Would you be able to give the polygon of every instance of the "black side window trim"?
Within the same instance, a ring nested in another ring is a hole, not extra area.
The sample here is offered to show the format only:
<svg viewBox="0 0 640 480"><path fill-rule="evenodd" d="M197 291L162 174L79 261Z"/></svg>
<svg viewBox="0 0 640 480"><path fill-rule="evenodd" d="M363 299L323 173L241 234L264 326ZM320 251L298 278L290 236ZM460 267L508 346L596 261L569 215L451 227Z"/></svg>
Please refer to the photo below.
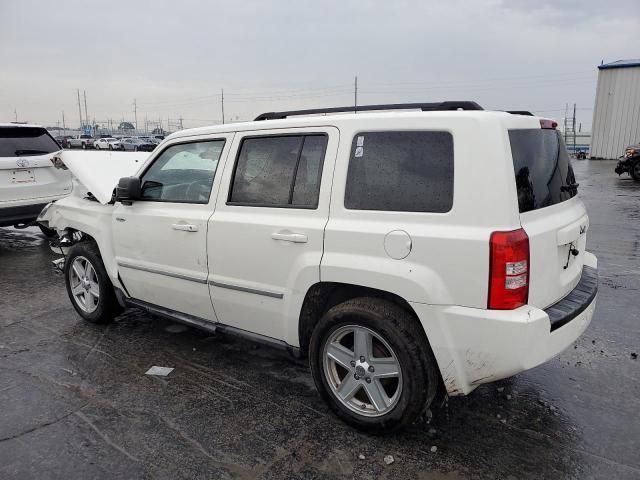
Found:
<svg viewBox="0 0 640 480"><path fill-rule="evenodd" d="M144 202L167 203L183 204L204 205L208 204L211 200L211 195L213 192L213 183L215 183L215 177L218 173L217 170L220 164L227 140L227 139L223 137L221 138L211 138L183 141L185 142L179 142L173 143L164 147L138 176L142 184L142 180L144 176L148 171L164 153L168 149L178 145L183 145L197 143L201 143L217 141L221 141L223 142L220 156L212 184L212 188L209 194L209 199L205 202L183 201L152 199L148 199L148 198L136 200L136 202Z"/></svg>
<svg viewBox="0 0 640 480"><path fill-rule="evenodd" d="M319 198L322 182L322 175L328 146L329 134L325 132L298 132L294 133L273 134L265 135L251 135L242 137L241 142L237 150L232 175L230 181L227 198L226 205L233 206L251 207L272 208L288 208L312 210L317 210L319 203ZM240 202L235 202L231 200L240 156L245 140L252 139L275 138L282 138L285 137L302 137L302 141L299 148L296 164L293 174L289 192L289 204L254 203ZM306 138L316 136L327 138L321 156L320 167L318 173L319 182L317 196L315 205L296 205L292 204L297 174Z"/></svg>

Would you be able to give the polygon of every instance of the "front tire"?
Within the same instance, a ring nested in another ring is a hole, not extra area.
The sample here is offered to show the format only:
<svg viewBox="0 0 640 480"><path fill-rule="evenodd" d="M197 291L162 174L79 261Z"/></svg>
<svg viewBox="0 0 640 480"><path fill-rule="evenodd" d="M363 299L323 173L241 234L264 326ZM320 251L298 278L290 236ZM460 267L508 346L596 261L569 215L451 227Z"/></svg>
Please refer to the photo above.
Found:
<svg viewBox="0 0 640 480"><path fill-rule="evenodd" d="M81 242L71 248L65 262L64 274L67 293L77 313L84 319L92 323L98 324L111 322L121 311L114 292L113 286L104 267L98 248L94 243L86 242Z"/></svg>
<svg viewBox="0 0 640 480"><path fill-rule="evenodd" d="M312 373L317 389L333 411L345 422L359 429L372 433L385 433L404 428L414 422L430 404L435 396L439 380L437 365L423 330L413 315L400 307L383 299L362 297L346 301L329 309L323 316L315 328L311 338L309 354Z"/></svg>
<svg viewBox="0 0 640 480"><path fill-rule="evenodd" d="M630 174L634 181L640 181L640 159L637 159L632 165L630 169Z"/></svg>

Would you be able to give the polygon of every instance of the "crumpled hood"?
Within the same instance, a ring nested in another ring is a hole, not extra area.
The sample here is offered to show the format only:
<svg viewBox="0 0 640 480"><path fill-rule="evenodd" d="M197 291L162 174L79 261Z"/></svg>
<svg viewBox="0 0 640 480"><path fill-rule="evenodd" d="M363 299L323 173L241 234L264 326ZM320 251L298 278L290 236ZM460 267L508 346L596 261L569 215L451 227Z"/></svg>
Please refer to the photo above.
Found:
<svg viewBox="0 0 640 480"><path fill-rule="evenodd" d="M100 203L105 204L111 200L114 189L117 185L120 178L135 175L149 157L149 152L135 152L89 151L80 151L64 150L55 156L55 160L60 160L72 173L76 178Z"/></svg>

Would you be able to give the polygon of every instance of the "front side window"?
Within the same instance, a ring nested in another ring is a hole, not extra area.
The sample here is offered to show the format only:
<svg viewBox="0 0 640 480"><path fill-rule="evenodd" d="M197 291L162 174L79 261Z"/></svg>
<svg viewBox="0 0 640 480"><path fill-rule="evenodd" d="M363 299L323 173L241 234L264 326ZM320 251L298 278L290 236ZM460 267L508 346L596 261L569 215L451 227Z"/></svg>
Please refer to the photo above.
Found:
<svg viewBox="0 0 640 480"><path fill-rule="evenodd" d="M163 151L144 174L141 179L142 199L154 201L204 204L208 203L219 160L225 143L224 139L172 145Z"/></svg>
<svg viewBox="0 0 640 480"><path fill-rule="evenodd" d="M344 204L347 209L366 210L443 213L451 209L453 201L453 174L454 170L453 137L449 132L435 131L388 131L384 132L365 132L356 134L353 141L348 170Z"/></svg>
<svg viewBox="0 0 640 480"><path fill-rule="evenodd" d="M317 208L322 169L327 143L327 135L290 135L288 136L278 136L246 138L242 142L236 165L229 200L230 204L251 206Z"/></svg>

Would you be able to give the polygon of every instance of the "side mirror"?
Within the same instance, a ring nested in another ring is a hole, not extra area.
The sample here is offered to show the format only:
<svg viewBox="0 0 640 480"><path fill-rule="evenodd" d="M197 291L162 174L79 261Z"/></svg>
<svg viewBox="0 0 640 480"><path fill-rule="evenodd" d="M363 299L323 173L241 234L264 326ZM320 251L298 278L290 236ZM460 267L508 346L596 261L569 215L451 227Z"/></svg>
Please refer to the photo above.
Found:
<svg viewBox="0 0 640 480"><path fill-rule="evenodd" d="M139 177L124 177L119 180L116 190L116 195L115 200L127 205L131 205L132 201L141 199L141 185Z"/></svg>

